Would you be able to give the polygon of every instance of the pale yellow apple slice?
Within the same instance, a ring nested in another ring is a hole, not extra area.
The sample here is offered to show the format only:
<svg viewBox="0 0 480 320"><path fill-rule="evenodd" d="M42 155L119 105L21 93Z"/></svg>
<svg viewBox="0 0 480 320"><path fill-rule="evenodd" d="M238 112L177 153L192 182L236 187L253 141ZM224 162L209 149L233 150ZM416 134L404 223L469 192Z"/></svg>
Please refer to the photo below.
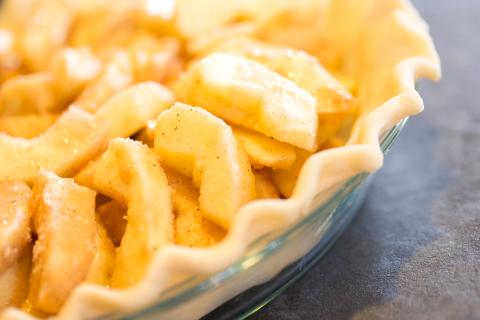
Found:
<svg viewBox="0 0 480 320"><path fill-rule="evenodd" d="M226 40L215 47L211 50L229 53L238 54L259 62L291 80L300 87L306 90L318 99L317 109L319 113L325 110L350 110L355 107L355 100L347 88L327 71L318 60L316 57L310 55L304 51L281 47L277 47L246 37L237 37Z"/></svg>
<svg viewBox="0 0 480 320"><path fill-rule="evenodd" d="M88 49L84 48L78 49L69 48L60 51L54 56L46 71L47 72L18 76L7 81L0 90L0 113L7 115L16 115L34 113L38 113L42 114L56 112L63 110L83 88L87 83L93 80L99 71L101 66L99 61Z"/></svg>
<svg viewBox="0 0 480 320"><path fill-rule="evenodd" d="M294 163L289 169L272 170L272 177L275 185L279 191L283 196L287 198L292 195L297 181L301 170L305 161L313 154L302 150L297 150L296 159Z"/></svg>
<svg viewBox="0 0 480 320"><path fill-rule="evenodd" d="M235 1L213 0L179 0L175 2L175 6L164 6L165 14L169 13L174 18L173 21L179 33L183 36L189 38L200 36L205 36L217 30L233 24L239 21L251 21L257 23L268 20L284 10L290 2L289 0L247 0Z"/></svg>
<svg viewBox="0 0 480 320"><path fill-rule="evenodd" d="M98 160L91 163L79 173L76 179L79 183L86 185L116 200L127 204L128 208L127 214L128 220L125 232L117 252L111 283L113 287L127 287L139 281L145 273L154 254L164 246L173 242L173 216L170 201L170 191L166 177L155 155L145 146L132 140L118 138L111 141L108 149Z"/></svg>
<svg viewBox="0 0 480 320"><path fill-rule="evenodd" d="M181 71L181 61L179 56L180 52L180 44L178 39L173 38L160 38L150 33L144 32L137 32L132 36L132 40L128 44L130 58L132 62L135 80L138 82L149 81L153 81L162 83L176 76Z"/></svg>
<svg viewBox="0 0 480 320"><path fill-rule="evenodd" d="M30 226L31 212L30 203L32 194L30 189L25 183L17 181L0 181L0 274L14 263L24 252L24 250L31 239L30 232Z"/></svg>
<svg viewBox="0 0 480 320"><path fill-rule="evenodd" d="M156 119L152 119L147 121L145 128L144 128L135 136L135 140L141 141L141 142L150 147L153 147L154 143L155 134L156 126Z"/></svg>
<svg viewBox="0 0 480 320"><path fill-rule="evenodd" d="M256 170L254 171L256 190L256 199L278 199L279 195L277 190L274 184L272 179L270 170L266 169Z"/></svg>
<svg viewBox="0 0 480 320"><path fill-rule="evenodd" d="M105 146L107 127L93 116L76 108L70 108L43 134L33 139L16 138L0 133L0 180L20 180L31 182L36 176L39 170L44 169L53 171L60 175L68 175L72 173L96 155Z"/></svg>
<svg viewBox="0 0 480 320"><path fill-rule="evenodd" d="M29 299L34 309L49 313L56 313L72 291L77 285L84 281L89 271L91 263L95 255L97 231L95 217L95 192L77 184L71 179L61 178L50 172L41 171L33 186L34 208L33 221L35 231L38 236L33 249L33 265L30 280Z"/></svg>
<svg viewBox="0 0 480 320"><path fill-rule="evenodd" d="M224 229L205 218L199 205L199 195L198 190L194 187L191 179L179 173L172 169L165 167L165 172L167 176L169 184L172 190L172 203L175 215L175 243L181 245L191 247L206 247L211 246L221 241L224 237L226 233Z"/></svg>
<svg viewBox="0 0 480 320"><path fill-rule="evenodd" d="M161 85L153 82L144 82L130 87L113 96L102 106L98 110L95 115L100 120L108 124L109 128L108 138L111 139L119 137L129 137L144 127L148 120L153 119L162 111L169 107L174 99L172 93L167 89Z"/></svg>
<svg viewBox="0 0 480 320"><path fill-rule="evenodd" d="M290 167L295 160L296 155L294 147L285 143L279 142L271 138L269 138L261 134L238 127L232 127L234 135L247 154L251 164L256 169L261 169L264 167L269 167L275 169L286 169Z"/></svg>
<svg viewBox="0 0 480 320"><path fill-rule="evenodd" d="M48 70L53 77L54 81L52 88L59 101L63 101L69 103L79 94L88 83L95 79L98 74L101 70L102 64L100 60L96 58L89 48L85 47L79 48L67 48L60 51L53 57L49 65Z"/></svg>
<svg viewBox="0 0 480 320"><path fill-rule="evenodd" d="M241 55L259 62L273 70L279 73L310 93L317 99L317 110L319 119L318 132L317 138L319 145L323 143L333 136L338 130L347 117L353 115L357 112L357 105L356 100L345 86L328 72L316 58L303 51L286 48L272 46L246 37L239 37L229 39L211 49L214 51L226 52Z"/></svg>
<svg viewBox="0 0 480 320"><path fill-rule="evenodd" d="M158 154L164 163L187 176L192 177L195 185L200 188L200 206L207 218L228 230L238 210L241 206L254 198L254 180L247 156L236 140L231 129L225 122L200 108L188 106L181 103L177 103L169 109L161 113L157 119L154 151Z"/></svg>
<svg viewBox="0 0 480 320"><path fill-rule="evenodd" d="M316 136L318 120L316 110L316 102L314 97L291 81L257 62L235 55L223 53L214 53L193 64L176 86L177 91L180 101L201 107L231 123L262 133L279 141L288 143L307 150L313 151L317 148Z"/></svg>
<svg viewBox="0 0 480 320"><path fill-rule="evenodd" d="M101 219L107 231L110 238L115 246L119 246L125 232L127 221L127 209L126 205L118 201L112 200L101 205L97 208L97 212Z"/></svg>
<svg viewBox="0 0 480 320"><path fill-rule="evenodd" d="M48 67L48 62L54 54L64 46L67 40L70 28L74 19L74 14L70 8L62 1L53 1L43 2L34 3L30 2L28 6L27 10L33 10L22 23L22 28L19 34L19 47L22 53L23 61L27 69L36 72L43 71Z"/></svg>
<svg viewBox="0 0 480 320"><path fill-rule="evenodd" d="M115 248L112 242L108 236L107 231L97 215L96 224L97 233L96 238L96 250L95 255L90 266L88 273L86 277L86 282L99 284L101 285L108 286L109 285L115 261Z"/></svg>
<svg viewBox="0 0 480 320"><path fill-rule="evenodd" d="M17 75L21 70L21 58L19 53L16 47L16 41L17 39L12 29L10 28L0 28L0 83L3 83L7 80ZM4 6L2 6L2 11L4 10Z"/></svg>
<svg viewBox="0 0 480 320"><path fill-rule="evenodd" d="M297 153L295 162L290 168L286 169L272 170L272 176L274 183L280 192L284 197L289 197L292 195L301 170L305 161L313 154L299 149L295 152ZM346 143L341 139L335 138L331 138L323 144L319 149L320 151L338 147L342 146Z"/></svg>
<svg viewBox="0 0 480 320"><path fill-rule="evenodd" d="M31 268L32 252L32 247L30 243L25 249L22 256L17 258L17 260L5 270L0 272L0 314L3 309L9 307L21 307L27 296L29 285L29 279Z"/></svg>
<svg viewBox="0 0 480 320"><path fill-rule="evenodd" d="M15 137L20 137L29 139L37 136L43 133L51 126L52 126L59 116L59 114L53 113L45 113L43 114L29 114L9 116L0 116L0 132Z"/></svg>
<svg viewBox="0 0 480 320"><path fill-rule="evenodd" d="M55 80L50 73L35 73L37 74L20 75L12 78L3 83L0 89L0 115L18 115L32 113L48 113L58 111L66 107L59 104L52 89Z"/></svg>
<svg viewBox="0 0 480 320"><path fill-rule="evenodd" d="M134 82L132 66L128 55L124 52L115 52L109 63L105 65L103 70L99 74L96 79L91 82L83 91L74 103L75 106L87 111L94 113L106 102L114 95L131 85Z"/></svg>

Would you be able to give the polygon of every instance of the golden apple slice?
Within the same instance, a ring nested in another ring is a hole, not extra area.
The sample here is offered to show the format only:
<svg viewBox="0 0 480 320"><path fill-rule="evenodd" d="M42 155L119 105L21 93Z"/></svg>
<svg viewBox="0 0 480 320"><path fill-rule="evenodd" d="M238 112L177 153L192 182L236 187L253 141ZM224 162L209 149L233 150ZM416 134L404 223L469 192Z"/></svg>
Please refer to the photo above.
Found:
<svg viewBox="0 0 480 320"><path fill-rule="evenodd" d="M23 22L23 27L20 34L19 45L23 57L24 63L29 70L36 72L45 70L51 58L66 42L70 28L74 18L74 14L63 1L53 1L43 2L37 3L30 3L30 7L34 8L33 12Z"/></svg>
<svg viewBox="0 0 480 320"><path fill-rule="evenodd" d="M308 152L298 149L296 159L293 165L288 169L272 170L272 176L274 183L280 192L284 197L289 197L292 195L301 170L305 161L313 154ZM320 151L338 147L342 146L346 143L342 139L336 138L331 138L323 144L319 149Z"/></svg>
<svg viewBox="0 0 480 320"><path fill-rule="evenodd" d="M277 141L255 132L236 127L232 127L234 135L247 154L251 164L256 169L261 169L264 167L269 167L275 169L285 169L290 167L295 160L296 155L295 148L290 145Z"/></svg>
<svg viewBox="0 0 480 320"><path fill-rule="evenodd" d="M0 116L0 132L1 132L14 137L20 137L29 139L36 137L41 134L45 132L50 126L52 126L57 119L59 115L50 113L46 113L44 114L30 114L11 116Z"/></svg>
<svg viewBox="0 0 480 320"><path fill-rule="evenodd" d="M27 245L31 241L30 232L30 226L31 212L30 203L32 194L30 189L25 183L17 181L0 181L0 274L14 263L24 252Z"/></svg>
<svg viewBox="0 0 480 320"><path fill-rule="evenodd" d="M135 136L135 140L141 141L141 142L150 147L153 147L154 143L156 126L156 119L151 119L153 120L148 120L144 129L143 129Z"/></svg>
<svg viewBox="0 0 480 320"><path fill-rule="evenodd" d="M254 198L254 180L247 156L234 137L231 128L224 122L201 108L188 106L177 102L173 107L161 113L157 119L154 151L159 155L164 163L182 173L193 178L194 184L200 188L200 207L208 218L228 230L238 210L241 206Z"/></svg>
<svg viewBox="0 0 480 320"><path fill-rule="evenodd" d="M174 23L179 33L183 36L189 38L197 36L205 36L214 31L235 23L239 21L251 21L257 23L261 21L268 20L286 8L290 1L286 0L247 0L235 1L213 0L179 0L175 2L175 6L165 6L164 10L170 14L174 19Z"/></svg>
<svg viewBox="0 0 480 320"><path fill-rule="evenodd" d="M96 113L96 118L108 124L109 128L108 138L111 139L119 137L129 137L144 127L147 121L154 118L162 111L169 107L173 101L173 96L170 91L161 85L153 82L144 82L130 87L115 95L107 101L104 105L100 107Z"/></svg>
<svg viewBox="0 0 480 320"><path fill-rule="evenodd" d="M21 58L19 53L16 47L16 41L17 39L13 31L6 28L0 28L0 84L7 80L15 76L20 72L21 64ZM4 10L4 7L1 8Z"/></svg>
<svg viewBox="0 0 480 320"><path fill-rule="evenodd" d="M288 143L313 152L317 146L316 138L317 124L316 102L313 96L282 76L257 62L235 55L223 53L214 53L195 63L187 72L177 85L178 96L181 101L201 107L231 123L262 133L279 141Z"/></svg>
<svg viewBox="0 0 480 320"><path fill-rule="evenodd" d="M169 184L172 190L172 203L175 215L175 243L180 245L192 247L206 247L211 246L221 241L224 237L226 233L224 229L205 218L199 206L199 195L198 191L193 185L191 179L184 176L172 169L165 167L165 172L167 176Z"/></svg>
<svg viewBox="0 0 480 320"><path fill-rule="evenodd" d="M94 79L100 71L102 66L101 62L93 54L90 49L86 47L80 48L67 48L60 51L53 57L48 69L55 80L52 88L60 101L64 101L70 103L76 95L78 95L85 86Z"/></svg>
<svg viewBox="0 0 480 320"><path fill-rule="evenodd" d="M286 48L272 46L246 37L238 37L227 40L212 49L215 51L226 52L241 55L259 62L273 70L279 73L310 93L317 99L317 110L319 119L317 143L322 144L334 135L348 116L356 113L356 101L347 88L327 71L316 58L303 51Z"/></svg>
<svg viewBox="0 0 480 320"><path fill-rule="evenodd" d="M76 108L71 108L63 114L53 126L43 134L33 139L14 138L0 133L0 152L2 156L0 160L0 180L20 180L31 182L36 176L40 168L53 171L60 175L69 175L97 154L105 145L107 127L91 115Z"/></svg>
<svg viewBox="0 0 480 320"><path fill-rule="evenodd" d="M107 231L98 217L97 218L96 225L97 229L96 242L96 251L86 278L86 282L94 283L106 286L110 285L109 284L110 280L113 270L115 259L115 248L112 242L108 236Z"/></svg>
<svg viewBox="0 0 480 320"><path fill-rule="evenodd" d="M75 49L69 48L58 52L53 58L48 67L47 72L19 76L8 80L0 90L0 113L7 115L15 115L29 113L39 113L56 112L65 109L73 99L83 88L87 83L94 79L101 66L99 61L87 48Z"/></svg>
<svg viewBox="0 0 480 320"><path fill-rule="evenodd" d="M84 280L88 274L95 252L97 232L95 217L95 192L85 187L77 185L72 179L61 178L50 172L42 171L34 183L33 190L34 204L34 228L38 236L33 249L33 265L30 280L29 299L35 309L49 313L57 312L74 288Z"/></svg>
<svg viewBox="0 0 480 320"><path fill-rule="evenodd" d="M108 233L108 234L115 246L119 246L125 232L127 221L127 207L122 203L118 201L112 200L101 205L97 208L97 212L101 219Z"/></svg>
<svg viewBox="0 0 480 320"><path fill-rule="evenodd" d="M21 307L27 296L28 292L31 267L32 254L31 245L28 245L25 249L22 256L15 261L5 270L0 272L0 314L3 309L9 307Z"/></svg>
<svg viewBox="0 0 480 320"><path fill-rule="evenodd" d="M166 177L155 155L145 146L132 140L118 138L111 141L109 147L99 160L91 163L77 176L76 180L116 200L128 204L128 221L125 232L118 249L111 283L113 287L127 287L139 281L145 273L154 254L165 245L173 242L173 218L170 201L170 191Z"/></svg>
<svg viewBox="0 0 480 320"><path fill-rule="evenodd" d="M313 154L302 150L297 150L296 160L292 166L288 169L272 170L272 176L273 180L280 193L285 197L290 197L293 193L295 186L304 163L304 162Z"/></svg>
<svg viewBox="0 0 480 320"><path fill-rule="evenodd" d="M272 179L270 170L266 169L256 170L254 171L256 190L256 199L278 199L279 195L277 190L274 184Z"/></svg>
<svg viewBox="0 0 480 320"><path fill-rule="evenodd" d="M172 38L165 38L161 39L149 33L144 32L142 33L138 32L133 35L132 39L128 44L130 58L132 62L135 79L138 82L149 81L153 81L162 83L176 76L181 70L181 61L179 57L180 51L180 44L178 39Z"/></svg>
<svg viewBox="0 0 480 320"><path fill-rule="evenodd" d="M5 115L18 115L32 113L48 113L58 111L64 108L66 105L59 105L53 90L54 79L52 75L48 73L39 73L35 74L21 75L10 79L3 83L0 89L0 114Z"/></svg>
<svg viewBox="0 0 480 320"><path fill-rule="evenodd" d="M131 63L128 54L121 52L114 52L111 62L106 65L95 80L90 83L76 100L74 105L84 110L94 113L115 94L130 86L133 82L133 72Z"/></svg>

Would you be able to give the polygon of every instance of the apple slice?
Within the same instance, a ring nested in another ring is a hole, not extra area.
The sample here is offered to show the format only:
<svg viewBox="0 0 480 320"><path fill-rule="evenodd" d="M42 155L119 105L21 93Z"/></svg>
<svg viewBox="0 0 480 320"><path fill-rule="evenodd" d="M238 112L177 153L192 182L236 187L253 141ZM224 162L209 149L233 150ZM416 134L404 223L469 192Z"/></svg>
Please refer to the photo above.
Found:
<svg viewBox="0 0 480 320"><path fill-rule="evenodd" d="M95 255L95 242L97 234L95 215L95 192L85 187L77 185L72 179L63 179L50 172L42 171L34 182L33 191L33 204L34 208L33 221L34 229L38 236L33 249L33 265L30 280L29 299L34 309L49 313L56 313L76 286L85 280L90 268L91 263Z"/></svg>
<svg viewBox="0 0 480 320"><path fill-rule="evenodd" d="M5 270L0 272L0 314L3 308L14 307L20 308L26 299L28 292L32 258L32 247L30 243L25 249L23 255L15 261Z"/></svg>
<svg viewBox="0 0 480 320"><path fill-rule="evenodd" d="M109 124L109 131L108 136L109 140L118 137L129 137L144 127L149 119L153 119L162 111L169 107L174 99L172 93L167 89L161 85L153 82L144 82L130 87L113 96L102 106L98 110L95 115L99 120Z"/></svg>
<svg viewBox="0 0 480 320"><path fill-rule="evenodd" d="M273 170L272 176L274 183L282 195L287 198L292 195L301 170L305 161L313 154L302 150L297 150L297 154L296 159L294 163L290 168L286 169L277 170Z"/></svg>
<svg viewBox="0 0 480 320"><path fill-rule="evenodd" d="M30 114L10 116L0 116L0 131L8 135L15 137L27 138L28 139L36 137L41 134L45 132L50 126L54 124L57 119L59 115L55 113L46 113L44 114Z"/></svg>
<svg viewBox="0 0 480 320"><path fill-rule="evenodd" d="M200 206L207 218L228 230L238 210L241 206L254 198L254 180L247 156L236 140L231 129L225 122L200 108L188 106L177 102L175 105L160 114L157 121L154 150L160 157L163 162L186 176L193 177L194 184L200 188Z"/></svg>
<svg viewBox="0 0 480 320"><path fill-rule="evenodd" d="M22 180L30 183L36 176L39 170L44 169L53 171L60 175L69 175L97 154L105 145L107 128L103 123L84 111L72 107L61 116L54 125L49 128L45 133L33 139L16 138L0 133L0 180Z"/></svg>
<svg viewBox="0 0 480 320"><path fill-rule="evenodd" d="M290 145L283 143L267 137L261 134L238 127L232 127L234 135L244 150L245 150L252 165L256 169L261 169L264 167L269 167L275 169L287 169L292 165L296 158L295 148Z"/></svg>
<svg viewBox="0 0 480 320"><path fill-rule="evenodd" d="M112 242L108 236L107 231L97 214L96 221L97 232L96 237L96 250L95 255L90 266L88 273L86 277L86 282L99 284L101 285L108 286L109 285L115 261L115 248Z"/></svg>
<svg viewBox="0 0 480 320"><path fill-rule="evenodd" d="M357 104L356 100L345 86L328 72L315 57L303 51L286 48L272 46L246 37L238 37L229 39L213 48L214 51L226 52L241 55L259 62L282 75L310 93L317 99L317 110L319 119L318 132L317 138L319 145L325 142L335 134L341 126L346 118L356 114L357 110Z"/></svg>
<svg viewBox="0 0 480 320"><path fill-rule="evenodd" d="M96 78L102 67L102 63L95 56L88 47L83 47L81 48L67 48L60 51L53 57L49 65L48 70L54 79L52 89L58 100L63 102L70 103L84 88L87 84Z"/></svg>
<svg viewBox="0 0 480 320"><path fill-rule="evenodd" d="M103 69L94 81L91 82L83 91L73 104L82 109L94 113L106 102L114 95L131 85L134 81L133 76L133 69L128 55L124 52L119 51L114 53L109 63L105 65Z"/></svg>
<svg viewBox="0 0 480 320"><path fill-rule="evenodd" d="M32 194L30 189L25 183L17 181L0 181L0 273L1 273L14 263L23 253L27 245L31 241L30 232L30 226L31 212L30 203Z"/></svg>
<svg viewBox="0 0 480 320"><path fill-rule="evenodd" d="M199 205L199 195L198 190L194 187L191 179L167 167L163 167L167 176L169 184L172 190L172 200L175 216L175 243L181 245L192 247L206 247L211 246L221 241L224 237L226 233L222 228L205 218Z"/></svg>
<svg viewBox="0 0 480 320"><path fill-rule="evenodd" d="M97 212L100 217L107 232L112 241L115 246L119 246L125 232L127 221L127 209L126 205L118 201L112 200L101 205L97 208Z"/></svg>
<svg viewBox="0 0 480 320"><path fill-rule="evenodd" d="M254 171L256 190L256 199L278 199L279 195L277 190L274 184L272 179L270 170L266 169L256 170Z"/></svg>
<svg viewBox="0 0 480 320"><path fill-rule="evenodd" d="M113 287L128 287L139 281L145 273L154 254L165 245L173 242L173 216L170 201L170 191L166 177L155 155L146 146L132 140L118 138L111 141L108 150L96 161L92 162L76 176L76 180L80 183L90 187L120 202L127 204L128 208L127 214L128 220L125 232L117 252L111 283Z"/></svg>
<svg viewBox="0 0 480 320"><path fill-rule="evenodd" d="M307 150L313 151L317 148L316 136L318 120L316 110L316 102L314 97L291 81L257 62L235 55L223 53L214 53L193 64L177 85L178 98L183 102L201 107L231 123L262 133L279 141L288 143Z"/></svg>
<svg viewBox="0 0 480 320"><path fill-rule="evenodd" d="M48 73L37 73L35 74L20 75L9 79L3 83L0 89L0 114L9 116L14 115L19 115L33 113L46 113L58 111L66 107L65 105L59 105L58 101L52 89L54 84L54 79L52 75Z"/></svg>

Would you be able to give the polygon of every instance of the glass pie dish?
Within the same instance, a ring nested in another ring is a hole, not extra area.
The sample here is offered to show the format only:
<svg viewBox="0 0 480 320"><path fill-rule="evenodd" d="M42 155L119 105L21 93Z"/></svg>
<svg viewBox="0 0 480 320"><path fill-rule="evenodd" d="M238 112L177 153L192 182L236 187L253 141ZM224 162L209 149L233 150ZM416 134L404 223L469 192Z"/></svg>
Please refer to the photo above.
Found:
<svg viewBox="0 0 480 320"><path fill-rule="evenodd" d="M365 196L373 173L383 165L384 157L403 127L407 118L423 111L423 102L415 87L416 80L421 77L437 80L440 76L439 60L425 24L407 0L373 0L369 1L347 0L303 0L295 3L280 1L273 2L288 4L288 9L274 18L268 17L266 25L260 23L250 36L272 44L306 51L315 56L336 76L352 88L358 104L358 116L339 146L301 157L298 151L296 161L298 171L291 175L293 192L283 198L255 200L242 205L232 217L227 234L220 243L204 248L193 248L169 242L153 251L145 272L132 286L123 287L83 283L75 287L55 317L61 319L193 319L202 317L230 299L250 288L269 281L280 273L279 279L257 290L243 293L245 304L234 301L215 312L226 318L246 316L271 299L283 288L296 279L324 253L350 222ZM220 27L255 18L255 12L252 17L232 16L217 27L198 18L199 28L186 20L179 24L199 36L210 31L201 28ZM0 314L0 319L29 319L32 317L19 309L11 308ZM213 8L214 0L197 1L177 1L177 3L195 3L195 15L201 15L200 9ZM320 103L313 99L311 112L315 114ZM205 49L205 42L191 41L198 47ZM322 125L328 123L329 110L323 110L327 116ZM297 74L309 74L307 67ZM216 42L215 36L207 41ZM311 131L318 132L316 125ZM326 93L320 89L319 96Z"/></svg>

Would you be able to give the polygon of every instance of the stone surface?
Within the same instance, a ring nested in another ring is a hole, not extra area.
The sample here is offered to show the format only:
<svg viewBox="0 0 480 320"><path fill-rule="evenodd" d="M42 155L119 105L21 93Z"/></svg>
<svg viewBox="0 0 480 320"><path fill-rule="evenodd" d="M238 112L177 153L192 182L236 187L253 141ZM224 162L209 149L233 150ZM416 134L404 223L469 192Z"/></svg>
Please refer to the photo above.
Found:
<svg viewBox="0 0 480 320"><path fill-rule="evenodd" d="M387 159L385 167L378 173L365 204L349 228L320 262L288 290L250 319L375 319L379 318L412 319L480 319L480 35L480 0L413 0L420 12L429 23L443 63L444 79L440 84L422 82L420 89L425 99L426 112L411 120Z"/></svg>

